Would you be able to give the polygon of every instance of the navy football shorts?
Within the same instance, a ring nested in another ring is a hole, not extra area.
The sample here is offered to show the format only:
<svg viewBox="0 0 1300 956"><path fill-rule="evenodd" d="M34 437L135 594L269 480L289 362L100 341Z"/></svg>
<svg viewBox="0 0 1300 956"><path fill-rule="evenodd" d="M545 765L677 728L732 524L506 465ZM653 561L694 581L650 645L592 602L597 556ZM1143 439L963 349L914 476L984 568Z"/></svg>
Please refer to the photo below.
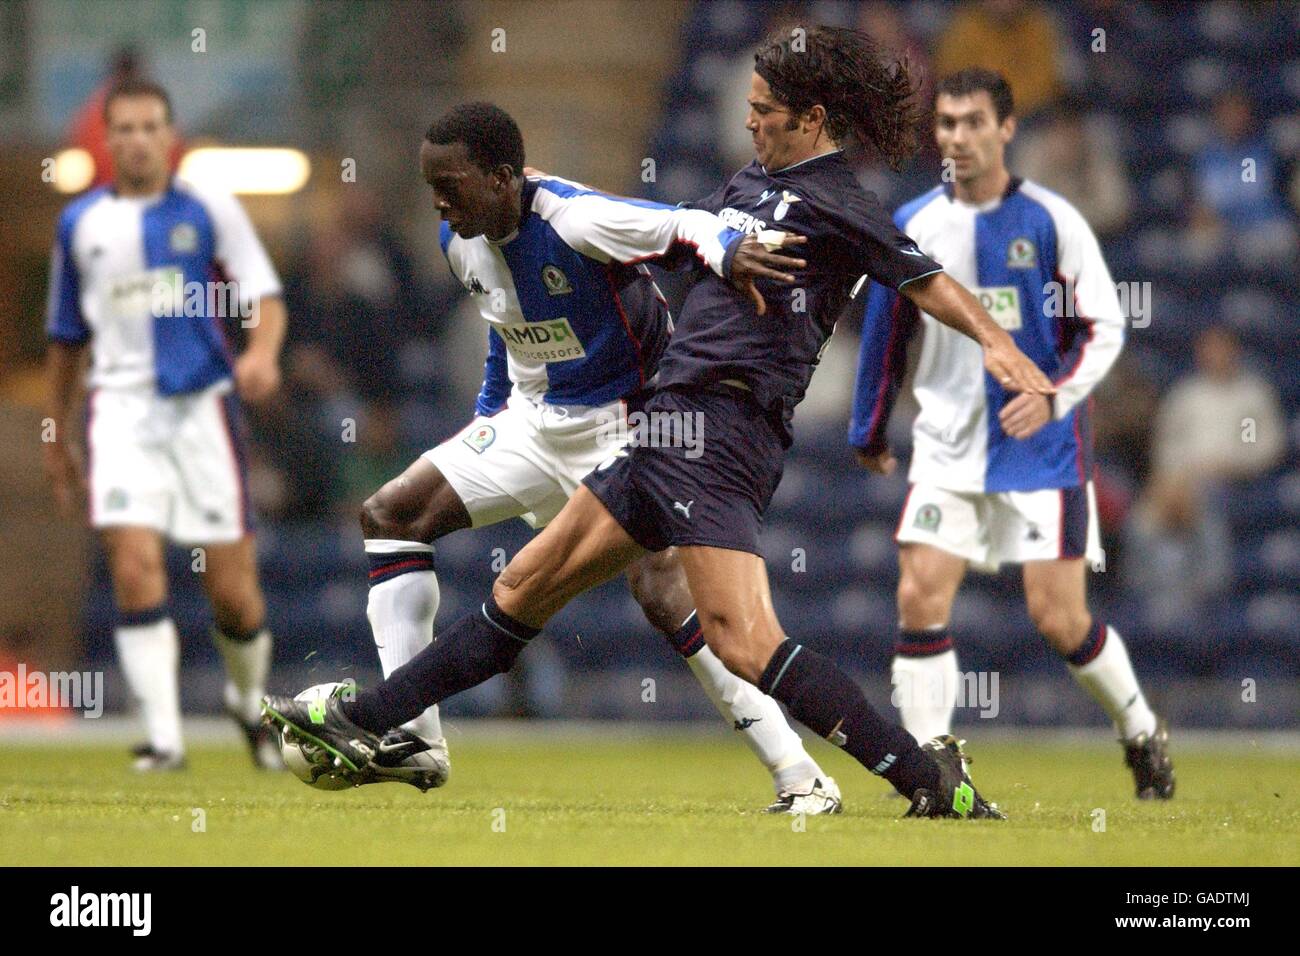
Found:
<svg viewBox="0 0 1300 956"><path fill-rule="evenodd" d="M583 482L636 542L651 552L681 545L704 545L759 554L759 537L765 512L783 473L784 446L768 415L746 391L721 385L716 392L665 390L651 396L634 428L630 445L587 475Z"/></svg>

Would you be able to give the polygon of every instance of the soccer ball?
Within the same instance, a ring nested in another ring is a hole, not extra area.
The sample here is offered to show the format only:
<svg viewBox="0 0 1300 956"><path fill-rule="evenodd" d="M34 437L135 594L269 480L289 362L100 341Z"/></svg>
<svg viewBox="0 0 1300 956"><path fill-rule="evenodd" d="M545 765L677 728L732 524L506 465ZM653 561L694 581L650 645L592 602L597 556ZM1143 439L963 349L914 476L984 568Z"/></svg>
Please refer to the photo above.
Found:
<svg viewBox="0 0 1300 956"><path fill-rule="evenodd" d="M354 786L333 765L329 754L313 744L292 739L285 728L281 730L281 751L285 764L292 773L309 786L316 789L332 791L346 789ZM295 700L307 702L326 699L341 694L355 686L349 683L331 682L312 686L296 695Z"/></svg>

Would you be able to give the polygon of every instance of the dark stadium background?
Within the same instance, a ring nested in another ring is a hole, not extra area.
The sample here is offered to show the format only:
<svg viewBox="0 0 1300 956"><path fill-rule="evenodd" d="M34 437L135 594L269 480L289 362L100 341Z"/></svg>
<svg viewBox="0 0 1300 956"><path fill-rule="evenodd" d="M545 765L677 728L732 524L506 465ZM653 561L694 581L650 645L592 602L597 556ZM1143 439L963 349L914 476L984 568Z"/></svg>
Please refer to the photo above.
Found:
<svg viewBox="0 0 1300 956"><path fill-rule="evenodd" d="M185 145L290 146L310 158L311 178L294 194L242 197L284 279L291 323L282 396L254 414L253 490L280 690L350 675L366 682L379 672L365 616L365 562L354 514L368 491L469 419L482 368L485 329L449 276L436 244L437 219L415 164L417 146L431 118L461 99L494 99L519 118L533 165L607 189L673 202L709 193L743 160L729 144L743 121L744 57L775 15L866 25L931 71L987 54L991 47L953 41L959 18L1010 12L1057 51L1000 61L1024 105L1019 143L1039 139L1038 165L1051 172L1054 154L1099 166L1096 227L1115 280L1150 284L1152 313L1129 331L1124 359L1097 395L1107 571L1092 578L1093 611L1123 631L1155 707L1177 726L1295 726L1300 707L1300 305L1296 247L1300 126L1300 7L1294 4L971 3L401 2L14 0L0 6L0 205L4 209L0 334L0 666L114 668L107 575L88 532L57 517L41 476L38 446L44 289L53 224L65 197L41 179L42 161L74 143L73 122L124 47L172 90ZM765 535L777 609L794 635L845 663L883 701L895 624L893 528L906 487L904 469L888 480L858 471L844 441L859 316L845 317L796 422L796 443ZM1131 562L1127 536L1151 476L1152 432L1163 397L1192 370L1196 335L1216 323L1232 327L1244 344L1244 364L1274 387L1284 411L1285 457L1259 475L1220 484L1208 507L1228 540L1224 566L1191 598ZM716 720L682 667L617 581L577 601L557 618L513 682L499 679L446 705L447 713ZM953 620L962 669L999 672L1002 710L994 724L1100 724L1102 719L1029 626L1015 572L968 578ZM1213 131L1215 98L1239 87L1253 108L1251 155L1270 156L1276 213L1263 234L1205 222L1197 201L1197 164ZM445 539L437 553L444 622L481 598L501 560L528 537L517 523ZM171 602L184 638L182 693L187 711L217 710L221 676L187 553L173 553ZM938 158L927 149L898 176L861 156L862 179L891 209L937 182ZM121 683L109 676L110 706L122 706ZM357 421L357 441L342 441L344 419ZM644 678L658 681L654 704L643 701ZM908 424L902 414L893 432L904 451Z"/></svg>

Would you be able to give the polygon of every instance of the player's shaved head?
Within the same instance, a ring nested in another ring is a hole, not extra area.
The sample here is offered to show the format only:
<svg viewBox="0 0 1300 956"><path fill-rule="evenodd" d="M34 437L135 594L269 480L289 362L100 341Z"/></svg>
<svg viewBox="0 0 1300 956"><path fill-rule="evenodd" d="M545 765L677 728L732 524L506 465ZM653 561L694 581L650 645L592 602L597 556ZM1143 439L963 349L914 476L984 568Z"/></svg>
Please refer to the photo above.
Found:
<svg viewBox="0 0 1300 956"><path fill-rule="evenodd" d="M518 126L511 116L495 104L480 101L458 105L439 117L430 127L424 138L433 145L464 144L470 160L484 172L491 172L502 166L510 166L515 176L521 176L525 162L524 143Z"/></svg>

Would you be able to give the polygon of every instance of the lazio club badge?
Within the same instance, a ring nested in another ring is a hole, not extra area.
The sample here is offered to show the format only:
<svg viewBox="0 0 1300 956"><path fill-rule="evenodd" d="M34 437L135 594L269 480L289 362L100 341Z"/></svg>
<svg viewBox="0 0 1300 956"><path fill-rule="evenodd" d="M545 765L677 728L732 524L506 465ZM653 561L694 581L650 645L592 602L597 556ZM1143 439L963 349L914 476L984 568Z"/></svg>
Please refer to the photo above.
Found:
<svg viewBox="0 0 1300 956"><path fill-rule="evenodd" d="M1008 247L1007 264L1008 268L1018 268L1027 269L1036 267L1036 249L1033 243L1027 238L1022 237L1013 240Z"/></svg>
<svg viewBox="0 0 1300 956"><path fill-rule="evenodd" d="M559 295L571 293L573 290L565 273L553 264L547 264L542 267L541 274L541 279L549 295Z"/></svg>
<svg viewBox="0 0 1300 956"><path fill-rule="evenodd" d="M486 423L476 427L465 436L462 440L467 446L474 450L477 454L481 454L494 442L496 435L494 428Z"/></svg>
<svg viewBox="0 0 1300 956"><path fill-rule="evenodd" d="M773 215L774 221L781 221L786 215L791 204L802 201L798 196L788 191L783 190L781 201L775 208Z"/></svg>
<svg viewBox="0 0 1300 956"><path fill-rule="evenodd" d="M174 226L169 235L169 244L172 252L178 254L191 254L197 249L198 241L198 232L192 223L182 222Z"/></svg>
<svg viewBox="0 0 1300 956"><path fill-rule="evenodd" d="M941 511L939 507L933 504L927 504L918 509L914 522L915 527L930 532L936 532L941 522Z"/></svg>

